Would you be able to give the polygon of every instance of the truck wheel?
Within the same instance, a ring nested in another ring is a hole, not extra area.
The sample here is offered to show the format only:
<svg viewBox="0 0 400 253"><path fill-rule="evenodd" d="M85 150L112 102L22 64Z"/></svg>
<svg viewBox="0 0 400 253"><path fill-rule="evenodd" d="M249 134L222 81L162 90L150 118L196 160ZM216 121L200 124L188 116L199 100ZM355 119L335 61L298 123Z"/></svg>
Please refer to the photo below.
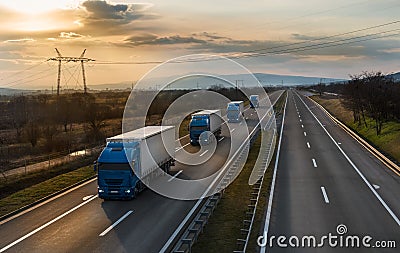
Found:
<svg viewBox="0 0 400 253"><path fill-rule="evenodd" d="M136 185L134 189L133 196L133 198L137 198L138 195L140 191L139 190L138 186Z"/></svg>

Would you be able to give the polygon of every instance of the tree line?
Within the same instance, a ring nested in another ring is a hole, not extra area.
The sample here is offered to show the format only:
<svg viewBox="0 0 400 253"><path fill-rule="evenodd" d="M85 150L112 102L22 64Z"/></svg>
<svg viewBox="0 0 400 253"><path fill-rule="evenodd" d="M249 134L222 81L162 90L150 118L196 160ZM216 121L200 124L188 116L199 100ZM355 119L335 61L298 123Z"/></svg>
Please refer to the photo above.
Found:
<svg viewBox="0 0 400 253"><path fill-rule="evenodd" d="M352 75L350 80L346 82L327 85L320 84L312 87L320 93L325 92L331 92L339 94L342 99L343 105L348 109L352 111L354 123L363 124L368 128L368 124L366 117L373 119L374 123L374 127L377 135L381 134L383 125L385 122L392 121L400 121L400 83L395 81L394 79L385 75L380 72L364 72L357 75Z"/></svg>

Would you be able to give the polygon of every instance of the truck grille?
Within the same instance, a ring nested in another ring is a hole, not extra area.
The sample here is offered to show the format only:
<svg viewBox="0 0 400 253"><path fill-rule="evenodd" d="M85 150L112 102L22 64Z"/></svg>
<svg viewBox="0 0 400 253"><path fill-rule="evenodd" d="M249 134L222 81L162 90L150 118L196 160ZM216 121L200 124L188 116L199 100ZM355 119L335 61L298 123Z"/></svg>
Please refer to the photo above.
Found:
<svg viewBox="0 0 400 253"><path fill-rule="evenodd" d="M105 183L108 185L117 186L117 185L121 185L123 181L123 179L105 179Z"/></svg>

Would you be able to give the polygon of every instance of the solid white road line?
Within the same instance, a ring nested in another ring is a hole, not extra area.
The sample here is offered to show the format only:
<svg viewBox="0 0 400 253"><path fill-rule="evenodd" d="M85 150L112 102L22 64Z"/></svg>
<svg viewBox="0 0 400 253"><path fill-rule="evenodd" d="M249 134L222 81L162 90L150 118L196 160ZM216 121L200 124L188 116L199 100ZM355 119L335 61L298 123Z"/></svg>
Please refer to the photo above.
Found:
<svg viewBox="0 0 400 253"><path fill-rule="evenodd" d="M200 157L207 153L209 150L204 151L201 155L200 153Z"/></svg>
<svg viewBox="0 0 400 253"><path fill-rule="evenodd" d="M303 132L304 136L307 136L306 132Z"/></svg>
<svg viewBox="0 0 400 253"><path fill-rule="evenodd" d="M109 227L100 234L98 235L101 237L105 235L111 230L115 227L126 218L134 211L130 210L119 219L115 222Z"/></svg>
<svg viewBox="0 0 400 253"><path fill-rule="evenodd" d="M175 141L179 141L184 138L190 135L188 134L182 137Z"/></svg>
<svg viewBox="0 0 400 253"><path fill-rule="evenodd" d="M82 200L85 201L91 198L92 196L93 198L93 195L90 195L83 197Z"/></svg>
<svg viewBox="0 0 400 253"><path fill-rule="evenodd" d="M182 170L181 170L178 172L172 177L167 181L170 182L178 176L184 171Z"/></svg>
<svg viewBox="0 0 400 253"><path fill-rule="evenodd" d="M222 141L225 137L221 137L218 141L218 142Z"/></svg>
<svg viewBox="0 0 400 253"><path fill-rule="evenodd" d="M312 159L313 165L316 169L317 165L316 160L314 158Z"/></svg>
<svg viewBox="0 0 400 253"><path fill-rule="evenodd" d="M66 216L71 213L90 202L98 197L97 195L85 201L57 217L51 220L43 225L39 227L27 234L18 239L4 247L0 249L0 252L4 252L5 251L24 240L40 231L50 225Z"/></svg>
<svg viewBox="0 0 400 253"><path fill-rule="evenodd" d="M7 223L7 222L25 214L42 206L55 200L80 188L93 182L97 180L97 177L96 177L92 179L75 187L62 193L51 198L30 208L15 215L0 222L0 225Z"/></svg>
<svg viewBox="0 0 400 253"><path fill-rule="evenodd" d="M278 166L280 153L282 137L283 135L283 131L285 120L286 111L287 101L289 94L290 93L288 93L286 98L283 115L278 144L278 148L276 154L274 169L273 175L270 192L269 196L267 212L266 216L266 220L264 224L264 231L263 235L268 235L271 213L272 209L272 205L274 194L275 185ZM265 253L266 249L266 247L265 246L260 248L260 253ZM268 236L267 237L263 239L267 240Z"/></svg>
<svg viewBox="0 0 400 253"><path fill-rule="evenodd" d="M325 188L322 186L321 187L321 189L324 199L325 203L327 203L328 205L329 201Z"/></svg>
<svg viewBox="0 0 400 253"><path fill-rule="evenodd" d="M399 227L400 225L400 220L396 215L390 208L374 188L372 185L348 156L339 145L332 136L322 124L319 120L298 94L296 94L300 99L304 105L308 110L330 138L342 154L357 173L379 201L386 210L391 216L397 224Z"/></svg>
<svg viewBox="0 0 400 253"><path fill-rule="evenodd" d="M307 146L310 150L310 144L311 143L307 142Z"/></svg>
<svg viewBox="0 0 400 253"><path fill-rule="evenodd" d="M239 152L241 150L242 146L240 146L235 152L231 159L227 161L225 166L221 169L220 170L218 174L200 198L188 213L166 242L163 247L159 252L160 253L165 253L166 251L170 246L173 241L178 235L179 233L188 221L190 217L192 217L193 213L195 212L202 201L202 200L208 193L211 189L215 185L217 181L225 171L228 165L229 165ZM272 105L273 105L278 101L280 97L284 92L281 92ZM284 111L282 126L284 125L285 110ZM262 121L267 115L267 114L262 117L260 121ZM252 132L251 132L249 136L255 131L255 127ZM259 123L255 126L257 127L261 124ZM245 141L249 138L248 136ZM286 108L286 102L285 104L285 108ZM281 129L281 133L282 135L282 131ZM246 143L244 142L242 145ZM287 102L287 97L286 100Z"/></svg>
<svg viewBox="0 0 400 253"><path fill-rule="evenodd" d="M178 151L189 145L191 143L188 143L178 148L176 148L176 151Z"/></svg>

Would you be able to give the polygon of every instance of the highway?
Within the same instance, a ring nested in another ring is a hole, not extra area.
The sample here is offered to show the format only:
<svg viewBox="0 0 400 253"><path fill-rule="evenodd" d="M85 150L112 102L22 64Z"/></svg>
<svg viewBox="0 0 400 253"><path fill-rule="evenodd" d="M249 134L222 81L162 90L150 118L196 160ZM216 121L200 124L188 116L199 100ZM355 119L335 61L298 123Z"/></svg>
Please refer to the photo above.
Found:
<svg viewBox="0 0 400 253"><path fill-rule="evenodd" d="M15 216L0 222L0 252L133 252L158 252L164 245L196 202L175 200L164 197L148 189L142 192L137 199L130 201L103 201L97 197L97 183L95 179L81 186L66 192L40 205L27 210ZM230 143L230 134L224 126L222 135L224 138L218 143L218 147L214 155L204 164L189 167L178 164L172 169L178 178L201 178L216 172L223 163ZM249 133L257 123L255 116L250 115L252 110L247 110L245 114ZM270 94L271 103L275 102L284 91L279 91ZM187 139L180 142L187 143Z"/></svg>
<svg viewBox="0 0 400 253"><path fill-rule="evenodd" d="M322 248L284 248L277 245L276 238L272 246L268 242L266 248L261 249L262 252L398 252L400 241L400 203L399 199L400 187L400 177L382 163L328 117L326 113L313 103L310 99L294 90L289 90L279 159L276 168L276 180L270 215L267 214L264 230L269 232L267 238L283 235L287 237L294 236L301 238L306 235L313 235L318 239L329 233L337 235L336 229L341 223L347 227L347 232L343 235L370 235L374 240L397 240L397 249L383 249L374 248L368 249L331 248L326 241Z"/></svg>

